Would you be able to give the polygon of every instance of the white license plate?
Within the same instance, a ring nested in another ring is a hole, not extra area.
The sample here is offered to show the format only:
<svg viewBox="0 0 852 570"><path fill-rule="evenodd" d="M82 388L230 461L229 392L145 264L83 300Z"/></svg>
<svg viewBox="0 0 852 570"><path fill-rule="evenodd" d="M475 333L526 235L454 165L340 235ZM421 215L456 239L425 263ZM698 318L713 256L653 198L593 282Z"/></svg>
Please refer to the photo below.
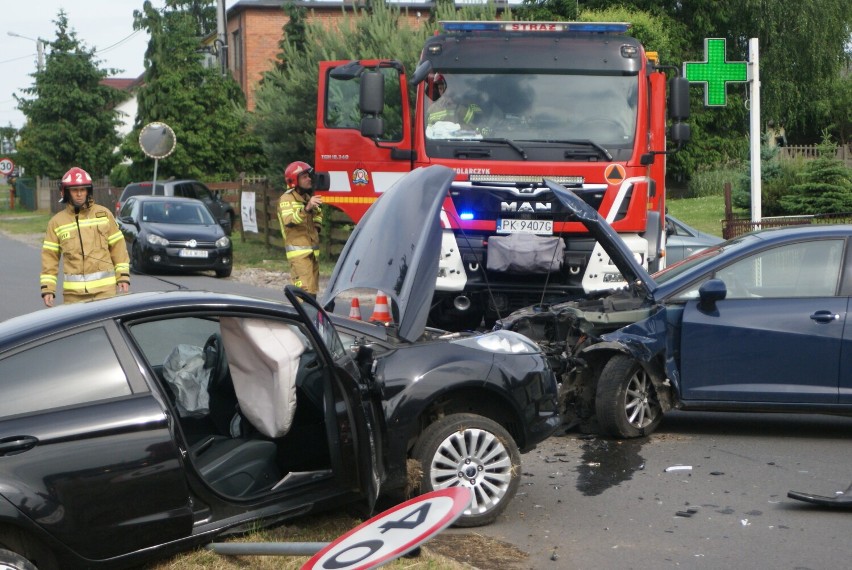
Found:
<svg viewBox="0 0 852 570"><path fill-rule="evenodd" d="M524 233L553 235L553 222L549 220L504 219L497 219L497 234Z"/></svg>
<svg viewBox="0 0 852 570"><path fill-rule="evenodd" d="M208 258L208 251L204 250L184 249L179 250L179 256L181 257L204 258Z"/></svg>

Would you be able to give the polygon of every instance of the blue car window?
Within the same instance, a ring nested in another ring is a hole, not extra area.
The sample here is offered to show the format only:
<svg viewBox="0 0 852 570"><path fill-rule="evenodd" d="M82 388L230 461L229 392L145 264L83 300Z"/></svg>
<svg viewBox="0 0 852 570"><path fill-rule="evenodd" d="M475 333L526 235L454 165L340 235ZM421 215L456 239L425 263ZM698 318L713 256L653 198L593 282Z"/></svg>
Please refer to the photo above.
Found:
<svg viewBox="0 0 852 570"><path fill-rule="evenodd" d="M789 244L763 251L736 262L718 271L716 276L727 284L728 292L727 298L751 298L755 297L774 298L809 297L827 297L836 295L840 275L844 240L839 239L800 242Z"/></svg>
<svg viewBox="0 0 852 570"><path fill-rule="evenodd" d="M0 417L29 413L66 406L82 404L132 394L127 379L104 329L94 329L65 337L10 356L0 361L0 393L4 394L0 401Z"/></svg>

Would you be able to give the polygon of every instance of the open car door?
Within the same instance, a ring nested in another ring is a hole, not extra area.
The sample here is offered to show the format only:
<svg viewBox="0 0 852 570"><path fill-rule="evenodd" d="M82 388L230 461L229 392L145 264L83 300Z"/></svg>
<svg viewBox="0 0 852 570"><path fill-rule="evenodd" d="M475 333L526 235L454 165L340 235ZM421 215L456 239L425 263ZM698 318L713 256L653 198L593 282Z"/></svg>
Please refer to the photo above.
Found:
<svg viewBox="0 0 852 570"><path fill-rule="evenodd" d="M367 385L362 381L357 366L343 346L338 334L326 312L306 292L288 284L285 288L285 296L301 316L321 353L334 370L334 379L327 385L324 397L326 414L325 418L333 470L345 485L364 496L370 511L374 508L384 475L378 403L371 398Z"/></svg>

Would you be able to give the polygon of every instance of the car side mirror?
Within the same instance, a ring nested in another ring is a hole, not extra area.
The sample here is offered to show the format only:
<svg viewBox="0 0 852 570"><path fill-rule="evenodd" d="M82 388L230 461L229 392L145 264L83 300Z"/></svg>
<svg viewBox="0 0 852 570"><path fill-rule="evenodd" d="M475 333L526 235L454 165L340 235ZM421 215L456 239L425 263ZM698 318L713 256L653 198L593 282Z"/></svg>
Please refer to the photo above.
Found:
<svg viewBox="0 0 852 570"><path fill-rule="evenodd" d="M727 288L725 282L719 279L710 279L701 285L699 289L699 309L706 311L715 311L717 302L725 299L727 295Z"/></svg>
<svg viewBox="0 0 852 570"><path fill-rule="evenodd" d="M125 216L119 218L119 221L123 223L133 225L138 227L138 225L132 216Z"/></svg>
<svg viewBox="0 0 852 570"><path fill-rule="evenodd" d="M667 220L665 224L665 229L667 237L668 236L674 235L676 233L676 229L674 223L668 220Z"/></svg>

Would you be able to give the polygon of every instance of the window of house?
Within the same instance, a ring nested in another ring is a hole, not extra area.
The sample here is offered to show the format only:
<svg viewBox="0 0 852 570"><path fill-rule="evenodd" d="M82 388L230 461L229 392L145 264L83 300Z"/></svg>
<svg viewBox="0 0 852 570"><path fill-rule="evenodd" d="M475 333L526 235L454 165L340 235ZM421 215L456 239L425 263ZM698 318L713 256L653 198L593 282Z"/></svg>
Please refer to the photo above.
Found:
<svg viewBox="0 0 852 570"><path fill-rule="evenodd" d="M241 41L241 32L239 29L232 32L232 40L229 47L232 55L231 64L232 69L239 70L243 68L243 49Z"/></svg>

